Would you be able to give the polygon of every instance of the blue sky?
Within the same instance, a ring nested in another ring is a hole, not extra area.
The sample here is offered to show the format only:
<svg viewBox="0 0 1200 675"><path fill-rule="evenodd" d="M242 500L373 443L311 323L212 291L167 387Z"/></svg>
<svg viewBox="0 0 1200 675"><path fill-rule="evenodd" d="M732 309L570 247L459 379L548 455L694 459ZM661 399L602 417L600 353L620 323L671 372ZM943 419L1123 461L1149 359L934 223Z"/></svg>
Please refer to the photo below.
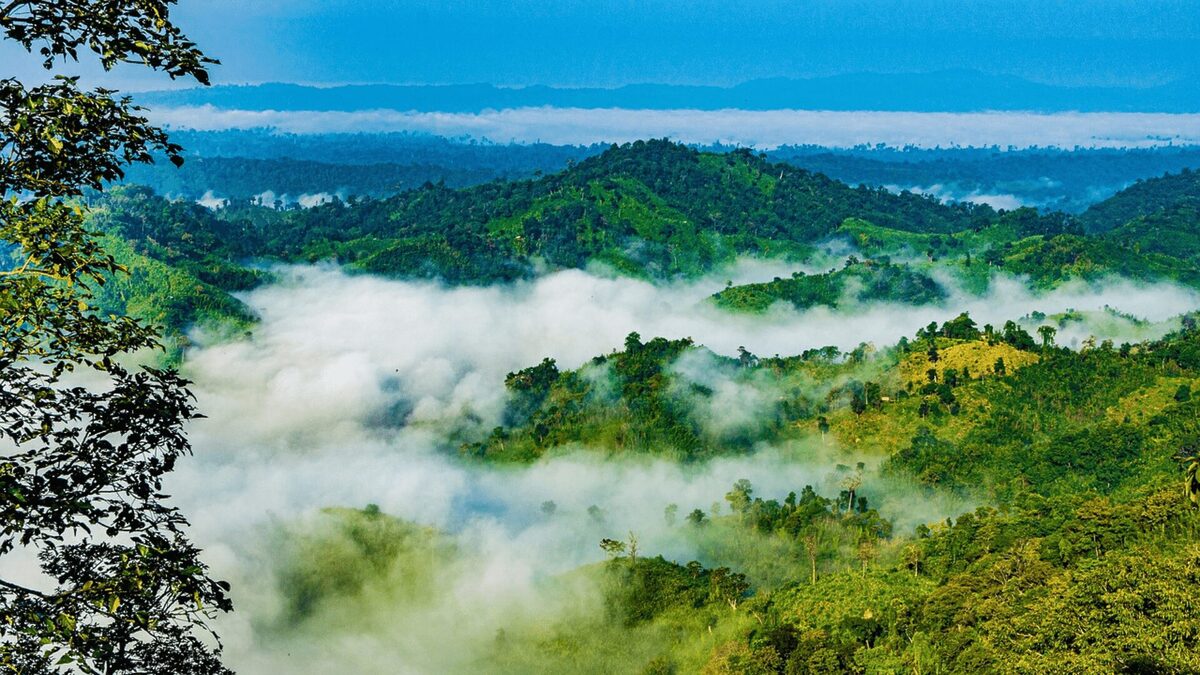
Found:
<svg viewBox="0 0 1200 675"><path fill-rule="evenodd" d="M460 0L181 0L177 19L207 50L225 63L214 73L219 83L278 81L339 84L344 82L545 84L573 86L609 86L638 82L729 84L762 77L808 77L850 72L920 72L961 68L1011 74L1054 84L1150 84L1200 75L1200 3L1190 0L808 0L737 2L706 0L509 0L501 2ZM7 45L0 50L4 70L24 77L34 70L32 63ZM107 82L128 87L161 86L162 81L122 71Z"/></svg>

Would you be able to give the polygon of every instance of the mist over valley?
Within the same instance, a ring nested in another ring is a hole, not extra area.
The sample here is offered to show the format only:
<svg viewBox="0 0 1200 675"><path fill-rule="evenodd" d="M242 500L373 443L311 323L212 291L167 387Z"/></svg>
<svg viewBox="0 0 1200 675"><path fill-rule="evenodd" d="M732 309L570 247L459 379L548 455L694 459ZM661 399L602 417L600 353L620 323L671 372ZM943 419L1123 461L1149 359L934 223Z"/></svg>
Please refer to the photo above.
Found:
<svg viewBox="0 0 1200 675"><path fill-rule="evenodd" d="M386 673L809 675L832 673L1197 673L1200 479L1200 13L1185 3L952 3L935 0L739 4L653 0L641 3L182 2L62 0L0 6L0 664L6 672L171 675Z"/></svg>

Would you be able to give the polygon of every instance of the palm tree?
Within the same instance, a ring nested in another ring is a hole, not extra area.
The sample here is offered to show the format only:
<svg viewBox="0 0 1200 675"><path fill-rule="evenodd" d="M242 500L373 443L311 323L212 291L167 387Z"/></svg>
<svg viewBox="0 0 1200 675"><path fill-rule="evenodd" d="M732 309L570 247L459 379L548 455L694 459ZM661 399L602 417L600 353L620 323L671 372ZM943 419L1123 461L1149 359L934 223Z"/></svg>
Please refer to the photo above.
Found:
<svg viewBox="0 0 1200 675"><path fill-rule="evenodd" d="M914 576L919 576L922 552L919 546L912 544L906 547L903 551L903 558L905 565L912 570Z"/></svg>
<svg viewBox="0 0 1200 675"><path fill-rule="evenodd" d="M817 581L817 563L820 552L821 540L821 532L818 526L814 524L810 526L809 530L802 538L803 545L809 561L811 570L811 583L815 585Z"/></svg>
<svg viewBox="0 0 1200 675"><path fill-rule="evenodd" d="M1184 447L1178 455L1178 459L1184 467L1185 472L1184 485L1184 493L1194 508L1200 506L1200 451L1190 447Z"/></svg>

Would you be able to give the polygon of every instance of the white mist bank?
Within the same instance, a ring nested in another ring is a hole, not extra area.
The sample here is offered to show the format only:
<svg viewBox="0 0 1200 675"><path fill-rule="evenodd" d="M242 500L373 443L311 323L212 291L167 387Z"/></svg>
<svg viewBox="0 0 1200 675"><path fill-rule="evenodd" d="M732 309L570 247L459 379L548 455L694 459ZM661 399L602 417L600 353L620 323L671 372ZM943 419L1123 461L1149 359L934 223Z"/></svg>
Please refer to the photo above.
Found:
<svg viewBox="0 0 1200 675"><path fill-rule="evenodd" d="M720 143L769 149L788 144L813 144L836 148L881 143L893 146L941 147L956 146L1132 148L1200 144L1200 114L1134 113L1056 113L1008 112L945 113L785 110L753 111L732 109L715 111L552 108L547 107L494 110L477 113L457 113L380 110L352 112L300 111L252 111L201 106L157 109L148 114L154 122L178 129L207 130L269 128L288 133L373 132L423 132L449 137L469 137L497 142L570 144L621 143L648 138L666 138L685 143Z"/></svg>
<svg viewBox="0 0 1200 675"><path fill-rule="evenodd" d="M297 206L303 209L307 209L347 198L344 192L333 194L327 192L313 193L304 193L294 197L286 193L278 194L271 190L267 190L251 197L251 203L260 206L279 209ZM215 211L228 207L230 203L228 197L218 197L213 190L207 190L195 203Z"/></svg>
<svg viewBox="0 0 1200 675"><path fill-rule="evenodd" d="M667 461L618 462L580 454L524 469L469 468L429 450L430 439L419 432L400 432L376 439L366 430L333 444L311 445L300 443L277 453L258 453L247 447L215 452L214 441L234 431L196 426L197 457L175 476L173 489L194 523L193 534L218 574L232 582L238 610L217 625L227 646L230 665L245 673L328 673L463 672L471 657L487 652L498 630L512 628L530 616L552 621L580 601L547 586L552 577L604 558L597 543L607 537L622 539L634 531L647 555L661 554L683 562L697 557L681 524L668 528L662 512L668 503L679 503L682 514L721 501L735 479L748 478L763 495L781 495L810 483L825 491L835 490L830 463L824 466L769 449L753 456L719 460L695 471ZM281 551L273 546L280 525L303 533L315 510L330 504L360 507L375 502L383 511L447 531L460 552L459 569L446 569L430 602L385 604L372 598L345 601L351 612L372 614L376 621L348 627L327 613L296 632L265 629L281 619L287 588L279 576ZM940 504L924 506L930 520L959 509ZM541 512L545 500L557 505L553 517ZM604 511L600 522L588 512L593 504Z"/></svg>
<svg viewBox="0 0 1200 675"><path fill-rule="evenodd" d="M1041 312L1118 308L1157 321L1200 306L1197 293L1175 286L1115 282L1092 286L1080 284L1035 297L1018 280L999 280L986 298L955 294L945 308L880 305L799 312L778 307L763 316L731 316L702 301L728 279L739 283L785 275L798 267L758 262L697 282L661 285L570 270L502 287L464 288L350 275L323 266L280 269L281 281L244 296L264 319L251 338L198 348L188 355L185 374L194 380L199 406L208 417L190 429L198 453L173 475L169 487L194 522L194 534L218 574L232 580L239 611L221 622L231 664L244 672L426 672L471 669L470 656L485 652L499 629L517 617L550 616L569 601L544 589L546 579L603 557L597 541L636 532L642 550L684 562L696 556L688 539L662 518L666 504L709 510L739 478L748 478L762 497L779 499L810 484L834 493L833 464L852 459L817 442L762 448L754 455L720 459L691 468L660 460L608 460L581 453L521 468L467 466L435 450L455 431L491 429L504 406L504 374L552 357L567 369L621 346L627 333L693 339L724 355L743 345L759 355L790 354L831 344L847 350L865 341L885 346L927 324L968 310L981 325ZM269 627L281 611L277 555L269 543L281 524L303 522L324 506L377 504L384 512L448 532L464 555L464 570L448 570L435 600L418 606L371 606L371 627L322 626L321 635L281 633ZM904 528L959 512L963 505L888 497L872 501ZM760 409L761 401L740 389L710 381L723 405ZM1127 338L1147 329L1114 318L1099 337ZM715 376L699 361L678 364L692 380ZM1059 336L1078 341L1089 326L1073 324ZM558 505L553 518L541 512L546 500ZM601 523L587 513L593 504L605 512ZM868 477L863 493L878 489Z"/></svg>
<svg viewBox="0 0 1200 675"><path fill-rule="evenodd" d="M997 210L1013 210L1027 206L1039 206L1039 204L1031 203L1024 198L1015 194L996 192L983 192L979 190L964 190L952 185L939 184L925 185L903 186L892 184L883 185L884 188L894 193L900 193L905 191L930 196L944 203L971 202L979 204L985 204Z"/></svg>

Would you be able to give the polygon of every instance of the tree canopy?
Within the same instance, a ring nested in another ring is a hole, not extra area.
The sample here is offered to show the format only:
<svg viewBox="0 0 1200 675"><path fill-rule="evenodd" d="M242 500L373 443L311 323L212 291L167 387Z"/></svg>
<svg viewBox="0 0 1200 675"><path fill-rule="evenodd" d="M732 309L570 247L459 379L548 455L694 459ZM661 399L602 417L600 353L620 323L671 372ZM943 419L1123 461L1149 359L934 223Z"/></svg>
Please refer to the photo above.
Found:
<svg viewBox="0 0 1200 675"><path fill-rule="evenodd" d="M169 18L173 0L58 0L8 3L0 8L0 31L41 58L54 79L32 87L10 77L0 83L0 353L0 555L33 554L42 570L36 583L0 579L0 662L11 672L160 673L223 673L217 640L204 627L215 611L230 610L226 583L212 579L185 532L186 520L163 493L163 478L190 449L183 425L197 415L187 383L171 370L134 366L134 352L159 346L156 329L126 317L96 311L96 290L123 269L88 228L80 195L121 177L125 166L162 153L179 164L179 148L145 118L131 100L106 89L84 90L78 79L57 73L90 51L106 70L130 62L206 84L208 60Z"/></svg>

